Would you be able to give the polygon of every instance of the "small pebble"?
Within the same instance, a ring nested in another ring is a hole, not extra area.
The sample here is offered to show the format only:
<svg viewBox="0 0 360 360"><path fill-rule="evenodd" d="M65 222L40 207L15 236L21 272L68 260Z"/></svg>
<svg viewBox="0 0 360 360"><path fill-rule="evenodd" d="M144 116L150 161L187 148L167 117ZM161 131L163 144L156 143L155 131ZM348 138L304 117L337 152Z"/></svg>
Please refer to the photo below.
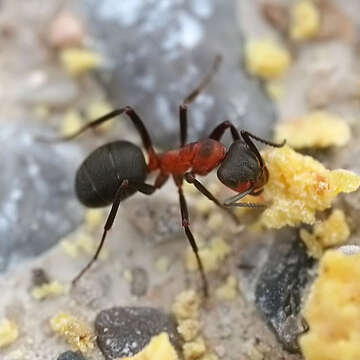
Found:
<svg viewBox="0 0 360 360"><path fill-rule="evenodd" d="M40 268L34 268L32 271L32 282L33 286L41 286L47 283L49 283L49 278L44 269Z"/></svg>
<svg viewBox="0 0 360 360"><path fill-rule="evenodd" d="M152 337L165 331L169 336L170 342L177 348L180 341L179 336L176 330L176 324L173 317L157 309L148 307L116 307L100 312L97 316L95 322L95 328L98 339L98 344L105 357L106 360L132 356L141 351L150 341Z"/></svg>
<svg viewBox="0 0 360 360"><path fill-rule="evenodd" d="M63 12L58 14L51 24L48 33L48 40L49 44L53 47L60 48L72 46L77 46L82 44L84 37L85 31L83 25L80 20L73 14L69 12Z"/></svg>
<svg viewBox="0 0 360 360"><path fill-rule="evenodd" d="M59 355L60 356L56 359L59 360L85 360L85 359L80 352L67 351Z"/></svg>
<svg viewBox="0 0 360 360"><path fill-rule="evenodd" d="M136 296L140 297L145 295L148 289L149 284L149 280L148 275L145 269L140 267L136 267L131 270L132 274L131 287L131 293Z"/></svg>

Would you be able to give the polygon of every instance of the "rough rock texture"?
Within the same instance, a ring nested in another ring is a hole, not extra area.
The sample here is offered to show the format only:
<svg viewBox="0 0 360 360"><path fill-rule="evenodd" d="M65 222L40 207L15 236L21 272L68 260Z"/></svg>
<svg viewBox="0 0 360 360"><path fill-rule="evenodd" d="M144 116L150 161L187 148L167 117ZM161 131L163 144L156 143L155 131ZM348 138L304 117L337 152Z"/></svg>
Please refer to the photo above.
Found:
<svg viewBox="0 0 360 360"><path fill-rule="evenodd" d="M230 0L219 2L215 0L182 0L176 1L156 0L120 2L116 0L82 0L83 7L88 27L99 50L104 54L106 65L101 73L101 77L116 106L133 105L149 127L156 142L162 146L176 146L179 138L178 129L178 107L182 101L198 84L210 67L216 54L223 55L223 62L220 70L207 90L203 92L190 107L189 134L191 139L208 134L215 125L225 120L235 121L236 125L256 133L261 136L269 137L274 119L274 107L262 92L255 80L249 79L241 67L242 40L236 17L236 3Z"/></svg>
<svg viewBox="0 0 360 360"><path fill-rule="evenodd" d="M312 266L314 262L307 254L304 246L298 237L297 230L289 229L284 229L279 232L273 245L270 250L268 259L257 282L255 294L255 300L258 307L265 317L268 323L273 329L279 340L288 351L294 352L298 351L297 338L299 334L304 331L304 325L299 314L302 294L305 287L309 279L308 271Z"/></svg>
<svg viewBox="0 0 360 360"><path fill-rule="evenodd" d="M170 341L176 346L179 344L179 336L176 330L176 325L172 317L157 309L146 307L117 307L100 312L95 321L95 327L98 338L98 344L104 355L108 360L121 357L132 356L142 350L149 342L153 336L165 331L169 334Z"/></svg>
<svg viewBox="0 0 360 360"><path fill-rule="evenodd" d="M76 159L79 154L74 146L66 148L37 142L33 139L34 134L39 134L39 130L20 124L2 125L0 132L0 138L3 156L1 161L0 196L0 272L6 269L11 262L18 263L23 259L39 255L53 245L63 236L74 228L80 223L82 211L73 193L73 179Z"/></svg>
<svg viewBox="0 0 360 360"><path fill-rule="evenodd" d="M69 351L62 353L58 358L57 360L85 360L81 353L77 352Z"/></svg>

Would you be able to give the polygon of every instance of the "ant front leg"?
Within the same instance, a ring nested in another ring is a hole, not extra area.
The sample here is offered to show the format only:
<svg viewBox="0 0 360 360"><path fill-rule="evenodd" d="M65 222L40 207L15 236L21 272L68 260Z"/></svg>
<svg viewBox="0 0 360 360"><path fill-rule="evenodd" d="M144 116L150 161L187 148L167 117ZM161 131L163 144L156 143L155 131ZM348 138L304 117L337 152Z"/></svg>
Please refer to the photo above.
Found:
<svg viewBox="0 0 360 360"><path fill-rule="evenodd" d="M244 130L241 130L241 135L245 142L251 150L256 156L259 161L261 167L265 166L264 165L263 160L258 150L255 145L252 141L251 138L252 138L267 145L274 147L281 147L285 145L286 141L287 140L283 140L283 142L279 144L263 139Z"/></svg>
<svg viewBox="0 0 360 360"><path fill-rule="evenodd" d="M221 60L221 56L217 55L211 68L209 72L203 79L199 85L186 97L182 103L179 108L180 130L180 147L183 147L185 145L187 138L187 111L188 105L190 105L196 98L208 85L210 83L213 76L217 71L219 67Z"/></svg>
<svg viewBox="0 0 360 360"><path fill-rule="evenodd" d="M229 209L223 206L220 202L203 184L197 180L193 173L187 173L184 175L184 179L189 183L194 185L198 191L202 193L205 196L211 201L213 202L219 207L230 215L236 224L238 224L239 220L233 212Z"/></svg>
<svg viewBox="0 0 360 360"><path fill-rule="evenodd" d="M114 222L121 201L124 195L125 189L129 187L133 187L140 192L146 195L151 195L158 187L144 183L140 184L131 183L127 180L123 180L117 191L109 214L105 224L103 234L101 240L95 253L91 260L88 263L72 281L72 283L74 286L77 282L85 273L94 264L98 257L104 244L108 231L110 230Z"/></svg>
<svg viewBox="0 0 360 360"><path fill-rule="evenodd" d="M234 125L229 121L225 121L220 124L210 133L209 138L217 141L221 141L220 140L224 134L225 131L229 128L230 128L231 134L234 142L235 141L240 139L240 135L238 131Z"/></svg>
<svg viewBox="0 0 360 360"><path fill-rule="evenodd" d="M243 198L247 195L251 194L255 196L260 195L262 191L262 189L254 193L253 194L254 188L252 185L250 188L228 199L224 202L224 206L244 207L256 208L257 207L263 207L267 206L265 204L257 203L249 203L251 202L243 203L237 203L237 201Z"/></svg>
<svg viewBox="0 0 360 360"><path fill-rule="evenodd" d="M195 255L199 269L202 278L203 288L204 297L208 297L208 282L205 273L202 261L199 255L199 250L194 237L190 229L189 215L186 201L183 192L181 182L179 185L180 180L177 184L178 184L178 189L180 206L181 211L182 223L183 228L184 226L185 233L193 251Z"/></svg>

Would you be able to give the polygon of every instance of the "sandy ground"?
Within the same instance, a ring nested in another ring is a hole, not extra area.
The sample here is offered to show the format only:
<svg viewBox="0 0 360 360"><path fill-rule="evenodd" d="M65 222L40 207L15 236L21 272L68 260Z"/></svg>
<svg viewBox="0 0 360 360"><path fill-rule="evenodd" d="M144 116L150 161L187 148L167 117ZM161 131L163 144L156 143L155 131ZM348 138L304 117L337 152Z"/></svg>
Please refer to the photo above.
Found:
<svg viewBox="0 0 360 360"><path fill-rule="evenodd" d="M14 350L20 350L23 355L20 359L39 360L55 359L61 352L70 349L65 341L54 335L49 326L49 319L60 310L76 315L92 325L97 312L115 305L152 306L169 310L176 294L186 288L197 288L200 284L198 274L185 271L183 263L184 251L186 244L184 236L178 234L160 245L146 239L144 234L138 230L128 216L135 206L143 205L146 210L158 202L177 204L175 188L170 182L162 191L150 198L137 195L120 209L116 222L107 242L109 257L104 261L100 261L83 279L76 288L69 289L70 281L87 261L85 255L72 260L59 245L37 259L21 265L0 277L0 318L5 316L15 321L18 325L20 333L18 340L8 348L0 350L0 358L10 360ZM55 55L44 43L44 33L59 4L55 1L30 0L23 2L3 0L0 21L0 45L2 49L0 60L0 121L5 122L17 118L27 120L34 117L33 108L19 99L23 88L34 86L37 76L45 69L51 77L59 71ZM290 360L301 359L300 355L292 355L283 351L256 311L254 304L240 292L234 301L217 301L214 295L203 305L201 318L202 332L211 348L218 354L220 359L233 360L269 359L274 360ZM347 44L333 42L321 45L311 45L304 49L285 82L287 96L279 102L280 119L285 119L306 109L304 94L311 80L311 72L306 71L307 76L303 76L315 53L326 52L337 70L345 63L354 64L355 59ZM236 270L237 254L258 240L245 230L237 234L230 219L225 216L221 234L233 247L232 253L218 273L209 275L212 292L230 274L238 275L241 283L241 277ZM58 280L70 291L65 295L40 302L31 297L31 270L37 267L45 268L51 278ZM270 31L255 10L256 2L241 1L238 6L243 8L242 18L246 35L253 36ZM149 274L149 289L145 297L137 298L130 294L130 282L124 278L124 271L135 266L142 266ZM75 97L74 102L85 102L95 94L101 93L101 89L89 78L78 84L80 96ZM192 219L194 233L201 238L210 238L206 220L193 210ZM166 256L171 265L165 273L157 271L154 265L159 256ZM55 110L49 119L43 122L44 127L55 124L62 111ZM84 140L79 141L86 150L103 140L92 136L90 145ZM346 114L354 114L357 109L346 107L342 104L337 107ZM87 359L103 359L98 349L87 355ZM101 225L92 234L95 240L101 236ZM192 197L189 204L194 204L198 198Z"/></svg>

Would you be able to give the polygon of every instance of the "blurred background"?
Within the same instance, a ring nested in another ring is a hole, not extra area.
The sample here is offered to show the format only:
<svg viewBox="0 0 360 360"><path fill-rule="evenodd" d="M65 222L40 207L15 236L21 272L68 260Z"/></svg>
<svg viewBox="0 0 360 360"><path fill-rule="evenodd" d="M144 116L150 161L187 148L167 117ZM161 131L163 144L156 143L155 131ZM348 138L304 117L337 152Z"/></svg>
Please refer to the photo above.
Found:
<svg viewBox="0 0 360 360"><path fill-rule="evenodd" d="M326 119L335 117L348 128L352 138L342 141L342 133L330 134L324 146L301 139L299 144L289 144L319 159L332 168L340 167L360 172L359 156L360 40L360 2L356 0L252 0L79 0L75 2L55 0L0 0L0 164L0 284L8 294L4 306L28 290L27 283L32 263L47 267L52 274L69 281L81 264L68 266L68 261L54 245L80 227L88 215L76 198L73 187L76 169L90 151L108 141L124 139L140 144L139 138L128 119L120 117L66 144L51 145L36 141L37 136L54 137L68 135L90 120L124 105L132 105L146 125L158 150L177 147L179 143L178 107L208 71L216 55L222 55L222 63L212 82L189 108L188 141L194 141L207 134L221 121L230 120L239 127L269 140L295 136L294 133L278 133L278 126L305 117L312 123L314 112L321 111L326 120L321 132L327 133ZM157 277L145 304L167 306L176 292L191 281L180 264L174 260L174 266L164 275L154 274L149 262L161 256L182 253L184 247L175 190L172 183L153 198L138 198L120 214L112 238L122 238L127 254L121 244L114 245L125 264L120 273L134 262L146 267L150 277ZM237 354L243 354L245 359L301 359L301 355L291 355L282 348L298 351L293 341L286 338L284 329L264 311L275 330L268 331L253 308L253 282L249 280L249 288L242 289L250 305L241 299L236 305L214 309L206 321L208 338L215 342L222 338L216 354L223 359L239 359ZM107 277L112 272L108 269L92 278L89 287L95 286L94 304L81 310L91 317L105 304L102 293L112 284ZM238 328L236 341L220 331L214 324L223 313L227 314L229 323L222 326L233 331L231 318L251 324L248 335ZM353 235L357 233L358 195L346 202ZM259 332L266 345L261 351L264 357L252 357L249 342ZM107 294L110 304L121 293L123 303L131 302L130 290L114 288ZM49 359L60 351L54 342L35 359ZM157 250L144 261L141 251L148 237ZM169 237L181 237L174 246L158 250L158 243ZM99 222L92 230L93 239L98 239L103 223ZM171 282L169 292L154 294L162 286ZM161 221L156 231L146 222ZM28 316L25 328L37 327ZM75 308L89 295L81 293ZM198 237L206 239L216 226ZM34 306L26 301L17 310ZM267 255L269 245L258 245ZM199 204L196 219L204 215ZM99 277L102 281L99 290L94 284ZM40 334L34 344L41 343L44 335ZM237 256L229 266L237 267ZM225 191L217 189L219 196L224 197ZM88 358L101 359L100 353ZM28 348L31 360L36 355ZM147 218L139 225L135 220ZM230 137L225 137L225 143L229 145ZM118 261L112 257L112 265Z"/></svg>

